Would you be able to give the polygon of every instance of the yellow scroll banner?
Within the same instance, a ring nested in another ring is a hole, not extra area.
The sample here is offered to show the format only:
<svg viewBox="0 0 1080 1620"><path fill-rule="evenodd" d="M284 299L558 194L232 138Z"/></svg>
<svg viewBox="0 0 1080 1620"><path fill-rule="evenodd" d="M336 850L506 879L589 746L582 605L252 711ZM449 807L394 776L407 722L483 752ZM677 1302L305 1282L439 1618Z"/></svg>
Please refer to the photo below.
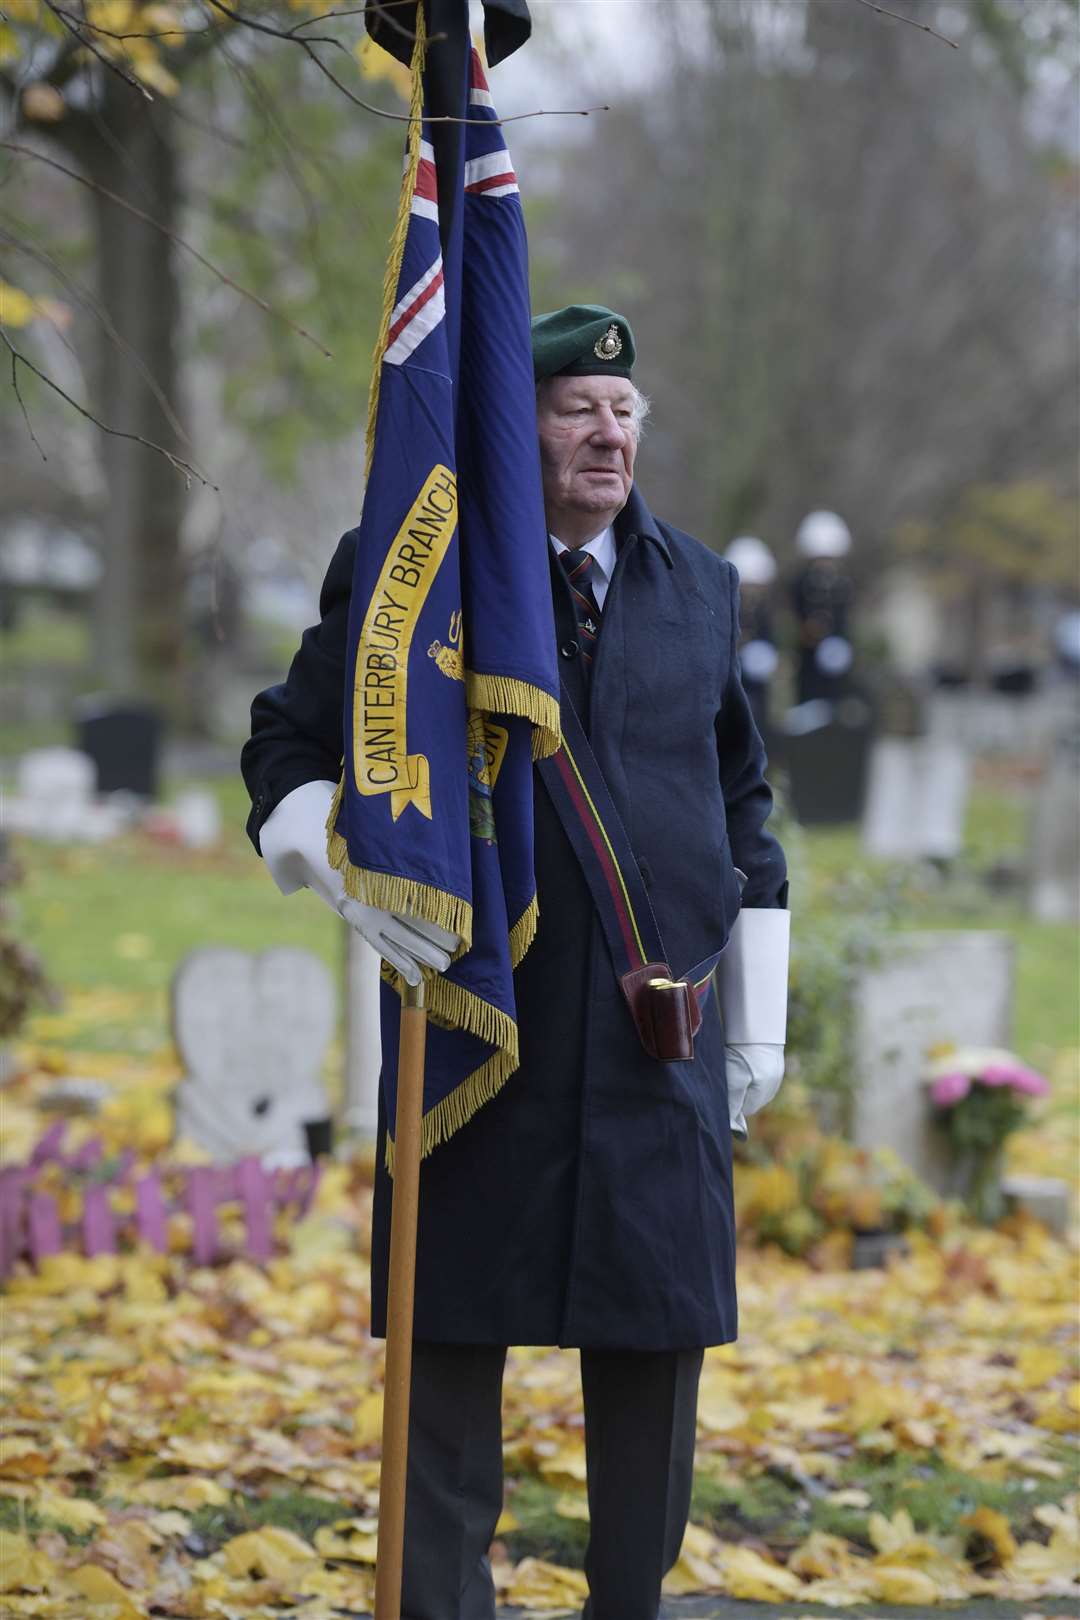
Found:
<svg viewBox="0 0 1080 1620"><path fill-rule="evenodd" d="M407 697L409 652L419 617L457 527L458 506L455 474L446 466L436 463L390 545L364 617L354 672L353 768L357 790L366 797L390 792L392 817L396 821L410 803L430 820L432 815L428 757L407 754Z"/></svg>

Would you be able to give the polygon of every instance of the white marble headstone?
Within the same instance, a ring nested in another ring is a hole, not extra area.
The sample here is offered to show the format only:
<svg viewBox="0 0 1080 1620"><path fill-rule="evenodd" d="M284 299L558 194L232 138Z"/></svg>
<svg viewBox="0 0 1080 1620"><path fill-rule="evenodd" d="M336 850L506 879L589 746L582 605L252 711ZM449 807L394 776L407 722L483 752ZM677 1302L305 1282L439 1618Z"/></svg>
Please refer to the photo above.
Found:
<svg viewBox="0 0 1080 1620"><path fill-rule="evenodd" d="M177 1128L224 1163L253 1153L271 1165L300 1164L308 1160L304 1123L327 1118L330 1107L320 1078L323 1060L334 1031L336 991L325 965L309 952L281 947L256 955L233 949L205 948L188 955L173 980L173 1031L186 1074L177 1092Z"/></svg>
<svg viewBox="0 0 1080 1620"><path fill-rule="evenodd" d="M1075 757L1063 750L1058 750L1040 786L1032 827L1031 880L1031 905L1034 915L1042 922L1080 923L1080 772Z"/></svg>
<svg viewBox="0 0 1080 1620"><path fill-rule="evenodd" d="M970 759L963 746L941 738L883 737L875 744L871 756L867 796L862 825L862 842L867 854L886 859L953 859L961 852L970 782Z"/></svg>
<svg viewBox="0 0 1080 1620"><path fill-rule="evenodd" d="M953 1170L944 1135L935 1125L924 1082L929 1049L947 1042L962 1047L1010 1047L1014 983L1014 943L1003 932L903 932L887 939L879 962L863 971L856 993L855 1018L856 1088L852 1132L858 1146L889 1146L939 1193L953 1193Z"/></svg>
<svg viewBox="0 0 1080 1620"><path fill-rule="evenodd" d="M28 751L18 761L15 792L4 799L3 814L5 829L22 835L60 843L103 843L117 836L133 823L134 805L119 795L100 797L97 792L98 772L94 760L75 748L55 747Z"/></svg>

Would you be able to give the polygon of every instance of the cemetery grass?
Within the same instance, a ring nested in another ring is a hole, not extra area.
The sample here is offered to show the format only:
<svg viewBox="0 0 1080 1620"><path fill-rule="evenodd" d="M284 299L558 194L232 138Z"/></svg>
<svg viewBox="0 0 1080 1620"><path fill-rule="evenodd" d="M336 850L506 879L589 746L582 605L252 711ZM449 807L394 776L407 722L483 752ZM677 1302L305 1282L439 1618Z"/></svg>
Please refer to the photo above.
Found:
<svg viewBox="0 0 1080 1620"><path fill-rule="evenodd" d="M1072 1334L1060 1298L1075 1270L1058 1245L1022 1227L1000 1237L954 1228L944 1245L918 1234L911 1257L886 1273L846 1274L766 1251L741 1254L742 1338L708 1357L691 1535L672 1591L726 1590L742 1597L830 1602L857 1578L873 1599L935 1604L964 1592L1066 1590L1071 1544L1063 1518L1080 1470ZM29 1401L26 1434L53 1402L51 1379L75 1392L84 1354L108 1368L114 1417L73 1395L47 1425L63 1436L56 1475L46 1463L47 1437L0 1468L0 1530L69 1571L84 1559L149 1593L167 1565L242 1613L266 1587L273 1560L292 1559L314 1602L365 1591L378 1408L379 1348L363 1341L367 1200L365 1182L342 1165L328 1175L318 1209L262 1284L247 1266L190 1274L176 1255L159 1266L133 1258L28 1283L9 1300L12 1341ZM184 952L210 942L252 950L285 943L312 950L335 968L342 944L338 923L309 896L284 904L242 834L246 803L240 783L215 784L227 826L221 849L194 855L136 834L107 849L66 851L22 841L16 851L25 875L14 896L17 920L65 999L34 1019L27 1048L49 1067L115 1078L123 1102L104 1127L148 1153L167 1148L170 1120L163 1099L177 1066L168 1046L168 981ZM504 1599L525 1605L547 1592L573 1602L586 1539L576 1357L517 1352L507 1379L508 1487L497 1558ZM1019 942L1018 1048L1037 1063L1074 1046L1075 947L1066 930L1030 923L1011 896L987 897L980 876L1022 837L1023 807L1007 795L982 791L972 807L970 849L962 869L944 881L925 876L902 889L892 926L1005 926ZM852 876L877 881L848 833L800 834L801 926L828 925ZM175 1332L190 1332L205 1396L193 1401L167 1375ZM350 1475L352 1488L327 1489L315 1441ZM284 1410L237 1418L276 1396L255 1389L265 1359ZM347 1535L359 1562L304 1563ZM106 1340L131 1333L143 1359L126 1369ZM160 1410L160 1439L148 1447L140 1431L139 1406ZM74 1472L75 1454L93 1454L106 1431L110 1441L92 1472ZM139 1541L149 1508L158 1507L155 1551ZM1034 1136L1031 1169L1045 1163L1045 1137ZM209 1459L203 1490L188 1486Z"/></svg>
<svg viewBox="0 0 1080 1620"><path fill-rule="evenodd" d="M17 850L26 880L13 894L20 935L38 952L66 1002L60 1015L39 1025L41 1035L91 1049L145 1052L168 1041L168 984L183 954L209 942L249 950L285 945L309 949L338 972L342 955L341 927L325 909L307 895L284 904L242 831L249 805L240 779L207 784L220 800L226 832L220 849L204 854L186 852L136 834L100 849L67 849L22 841ZM1024 914L1020 896L988 893L984 874L1022 855L1026 805L1021 795L985 790L973 796L964 862L949 879L928 873L906 887L891 922L901 928L1002 928L1016 941L1017 953L1016 1047L1036 1066L1080 1042L1076 989L1080 968L1076 934L1068 925L1040 924ZM801 832L793 888L794 926L803 933L833 925L853 874L873 883L887 871L862 857L854 831L815 829Z"/></svg>

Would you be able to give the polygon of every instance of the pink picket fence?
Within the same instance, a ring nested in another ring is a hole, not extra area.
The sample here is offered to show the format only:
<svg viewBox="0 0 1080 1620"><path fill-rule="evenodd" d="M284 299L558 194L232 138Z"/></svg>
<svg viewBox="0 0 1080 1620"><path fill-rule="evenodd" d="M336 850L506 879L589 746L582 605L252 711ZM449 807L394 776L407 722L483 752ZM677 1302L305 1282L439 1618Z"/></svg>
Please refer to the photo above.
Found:
<svg viewBox="0 0 1080 1620"><path fill-rule="evenodd" d="M318 1186L320 1165L305 1165L293 1170L265 1170L257 1158L249 1157L227 1166L161 1166L138 1174L134 1153L126 1152L108 1161L101 1139L91 1139L70 1155L63 1152L65 1122L58 1122L38 1141L27 1164L0 1170L0 1278L8 1276L19 1258L35 1262L63 1251L80 1251L88 1256L130 1250L141 1244L163 1254L169 1246L169 1217L180 1212L190 1216L191 1257L195 1264L206 1265L236 1257L236 1245L221 1232L220 1214L224 1205L238 1205L243 1213L243 1255L260 1263L273 1255L275 1216L281 1211L298 1221L308 1211ZM41 1184L53 1180L58 1169L82 1197L78 1221L63 1222L56 1196ZM114 1195L121 1189L127 1190L120 1210Z"/></svg>

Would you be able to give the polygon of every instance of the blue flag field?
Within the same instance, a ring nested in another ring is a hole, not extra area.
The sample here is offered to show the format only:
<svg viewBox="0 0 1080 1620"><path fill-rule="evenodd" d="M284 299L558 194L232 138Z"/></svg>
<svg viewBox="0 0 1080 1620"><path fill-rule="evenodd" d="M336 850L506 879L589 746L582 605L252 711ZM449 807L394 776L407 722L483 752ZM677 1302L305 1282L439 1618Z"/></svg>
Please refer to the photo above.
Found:
<svg viewBox="0 0 1080 1620"><path fill-rule="evenodd" d="M413 58L413 99L399 217L391 246L368 420L368 471L353 584L347 663L343 777L328 825L329 852L351 895L366 903L424 917L462 936L462 948L446 973L430 978L422 1149L427 1154L495 1094L519 1064L512 971L533 940L537 915L532 839L532 763L559 748L558 683L532 372L526 236L518 186L478 54L466 47L460 57L460 115L468 119L450 173L439 173L426 112L422 37ZM382 994L383 1075L391 1165L401 980L384 962Z"/></svg>

